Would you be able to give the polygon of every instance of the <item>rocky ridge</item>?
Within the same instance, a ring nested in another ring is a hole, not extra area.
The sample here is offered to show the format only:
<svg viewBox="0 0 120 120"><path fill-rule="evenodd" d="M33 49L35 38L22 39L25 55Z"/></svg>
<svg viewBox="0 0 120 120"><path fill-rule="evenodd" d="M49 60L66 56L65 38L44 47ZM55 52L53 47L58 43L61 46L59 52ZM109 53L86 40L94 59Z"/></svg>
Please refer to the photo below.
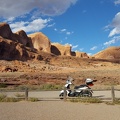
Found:
<svg viewBox="0 0 120 120"><path fill-rule="evenodd" d="M0 37L1 43L0 41L1 50L0 55L0 59L6 59L15 60L13 59L21 60L25 60L34 59L34 58L39 60L39 57L34 57L32 57L37 55L38 56L43 52L46 54L53 54L59 56L57 55L73 56L81 57L83 58L87 56L88 58L89 56L85 53L81 55L80 51L79 54L74 52L75 53L74 56L72 51L71 52L71 47L69 45L65 46L57 43L51 43L51 42L48 37L43 34L44 33L38 32L31 34L27 35L24 30L20 30L15 33L12 32L10 28L9 24L5 23L0 23ZM12 58L11 55L9 55L7 54L12 53ZM18 54L18 58L17 56ZM14 51L16 52L13 52Z"/></svg>

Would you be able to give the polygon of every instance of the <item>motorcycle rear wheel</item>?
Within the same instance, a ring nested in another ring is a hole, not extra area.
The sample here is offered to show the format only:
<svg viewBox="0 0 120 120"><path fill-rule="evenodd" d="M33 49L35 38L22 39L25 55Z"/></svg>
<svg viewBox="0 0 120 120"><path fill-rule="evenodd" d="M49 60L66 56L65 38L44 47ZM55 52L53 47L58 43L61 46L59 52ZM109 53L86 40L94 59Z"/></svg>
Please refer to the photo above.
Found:
<svg viewBox="0 0 120 120"><path fill-rule="evenodd" d="M79 93L79 97L92 97L92 93L91 92L87 90L88 91L83 91Z"/></svg>

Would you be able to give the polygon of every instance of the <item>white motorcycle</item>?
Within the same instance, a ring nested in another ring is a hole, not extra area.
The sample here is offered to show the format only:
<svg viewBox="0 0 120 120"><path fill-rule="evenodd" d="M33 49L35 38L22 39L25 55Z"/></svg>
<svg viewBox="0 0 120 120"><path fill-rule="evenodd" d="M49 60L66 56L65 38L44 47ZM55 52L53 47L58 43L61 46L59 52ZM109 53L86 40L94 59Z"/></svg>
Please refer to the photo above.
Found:
<svg viewBox="0 0 120 120"><path fill-rule="evenodd" d="M95 85L93 83L94 81L92 79L88 78L85 80L85 84L84 85L76 86L75 85L74 90L71 90L70 87L71 83L72 85L72 81L71 80L67 80L67 83L65 84L66 92L67 93L63 93L65 92L65 90L61 90L59 96L61 100L64 96L64 95L65 94L70 97L92 97L92 93L93 93L92 89L89 87Z"/></svg>

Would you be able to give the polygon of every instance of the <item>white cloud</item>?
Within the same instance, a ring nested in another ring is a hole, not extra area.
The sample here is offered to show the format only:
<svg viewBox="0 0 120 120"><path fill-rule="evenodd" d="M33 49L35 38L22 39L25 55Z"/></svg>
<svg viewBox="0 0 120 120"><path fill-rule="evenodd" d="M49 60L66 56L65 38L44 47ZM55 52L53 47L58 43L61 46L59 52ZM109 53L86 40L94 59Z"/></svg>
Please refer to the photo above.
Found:
<svg viewBox="0 0 120 120"><path fill-rule="evenodd" d="M114 44L118 42L119 40L120 42L120 36L116 36L112 38L113 39L109 41L104 43L103 45L106 46L111 46L109 45Z"/></svg>
<svg viewBox="0 0 120 120"><path fill-rule="evenodd" d="M115 35L120 34L120 12L118 12L115 16L112 22L109 26L113 28L110 32L109 35L109 37L111 37Z"/></svg>
<svg viewBox="0 0 120 120"><path fill-rule="evenodd" d="M109 35L109 37L111 37L115 35L120 33L120 28L116 28L118 27L114 28L113 31L112 29Z"/></svg>
<svg viewBox="0 0 120 120"><path fill-rule="evenodd" d="M74 33L73 31L71 32L64 28L64 29L59 30L58 32L63 33L67 34L65 35L70 35ZM58 30L53 29L56 31Z"/></svg>
<svg viewBox="0 0 120 120"><path fill-rule="evenodd" d="M57 31L57 28L54 28L54 31Z"/></svg>
<svg viewBox="0 0 120 120"><path fill-rule="evenodd" d="M68 45L71 46L72 49L76 49L78 46L79 45L74 45L67 43L64 45Z"/></svg>
<svg viewBox="0 0 120 120"><path fill-rule="evenodd" d="M11 17L7 19L7 22L11 22L15 20L15 17Z"/></svg>
<svg viewBox="0 0 120 120"><path fill-rule="evenodd" d="M72 45L72 49L74 49L78 48L78 45L74 45L73 47Z"/></svg>
<svg viewBox="0 0 120 120"><path fill-rule="evenodd" d="M64 13L70 6L75 4L78 0L63 0L65 1L61 0L20 0L22 1L14 0L0 0L0 17L8 18L11 17L15 17L23 15L30 12L31 11L36 9L38 14L41 14L51 16L60 15Z"/></svg>
<svg viewBox="0 0 120 120"><path fill-rule="evenodd" d="M85 49L83 48L78 49L81 51L82 51Z"/></svg>
<svg viewBox="0 0 120 120"><path fill-rule="evenodd" d="M72 33L70 32L66 32L67 35L70 35Z"/></svg>
<svg viewBox="0 0 120 120"><path fill-rule="evenodd" d="M70 35L74 33L74 32L67 31L66 34L66 35Z"/></svg>
<svg viewBox="0 0 120 120"><path fill-rule="evenodd" d="M120 4L120 0L115 0L114 4L115 2L115 5Z"/></svg>
<svg viewBox="0 0 120 120"><path fill-rule="evenodd" d="M66 30L67 29L62 29L61 32L65 32Z"/></svg>
<svg viewBox="0 0 120 120"><path fill-rule="evenodd" d="M56 24L54 23L47 26L48 27L52 27Z"/></svg>
<svg viewBox="0 0 120 120"><path fill-rule="evenodd" d="M90 50L94 50L97 49L97 46L93 46L95 47L90 48Z"/></svg>
<svg viewBox="0 0 120 120"><path fill-rule="evenodd" d="M51 20L52 19L43 19L39 18L41 19L36 19L30 22L26 22L22 21L21 22L17 22L10 24L10 26L13 32L16 32L20 30L24 30L26 32L36 32L46 27Z"/></svg>
<svg viewBox="0 0 120 120"><path fill-rule="evenodd" d="M67 43L64 45L68 45L72 47L72 44Z"/></svg>

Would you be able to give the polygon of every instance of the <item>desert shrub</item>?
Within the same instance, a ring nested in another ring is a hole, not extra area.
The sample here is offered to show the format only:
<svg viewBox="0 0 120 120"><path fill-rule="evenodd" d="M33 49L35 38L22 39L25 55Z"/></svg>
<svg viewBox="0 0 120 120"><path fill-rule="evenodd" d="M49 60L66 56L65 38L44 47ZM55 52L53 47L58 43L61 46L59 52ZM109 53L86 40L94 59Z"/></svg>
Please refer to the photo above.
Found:
<svg viewBox="0 0 120 120"><path fill-rule="evenodd" d="M104 102L108 105L116 105L114 104L120 105L120 99L116 99L112 102L113 101L110 101Z"/></svg>
<svg viewBox="0 0 120 120"><path fill-rule="evenodd" d="M20 101L18 99L11 97L7 97L7 95L5 94L0 94L0 102L15 102Z"/></svg>
<svg viewBox="0 0 120 120"><path fill-rule="evenodd" d="M4 83L1 83L0 86L0 88L6 88L8 86Z"/></svg>
<svg viewBox="0 0 120 120"><path fill-rule="evenodd" d="M117 104L119 104L120 106L120 99L115 99L114 103Z"/></svg>
<svg viewBox="0 0 120 120"><path fill-rule="evenodd" d="M7 97L5 98L0 102L17 102L20 101L16 98L11 97Z"/></svg>
<svg viewBox="0 0 120 120"><path fill-rule="evenodd" d="M0 94L0 101L1 101L7 97L7 95L5 94Z"/></svg>
<svg viewBox="0 0 120 120"><path fill-rule="evenodd" d="M35 98L32 97L28 99L30 100L28 101L35 102L39 101L38 98Z"/></svg>

